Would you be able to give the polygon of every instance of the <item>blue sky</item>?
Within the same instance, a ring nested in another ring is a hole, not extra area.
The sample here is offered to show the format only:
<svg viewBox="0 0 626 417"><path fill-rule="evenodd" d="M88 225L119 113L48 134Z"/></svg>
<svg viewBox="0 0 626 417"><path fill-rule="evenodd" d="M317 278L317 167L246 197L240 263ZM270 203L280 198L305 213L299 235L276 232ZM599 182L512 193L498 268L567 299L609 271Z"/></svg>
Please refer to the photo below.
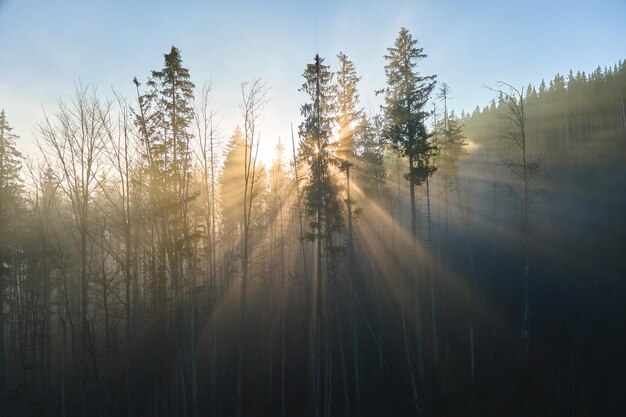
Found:
<svg viewBox="0 0 626 417"><path fill-rule="evenodd" d="M94 84L102 95L110 95L112 87L129 98L134 97L132 77L145 81L151 70L162 68L164 54L174 45L181 49L184 63L197 86L209 80L214 88L212 102L220 117L223 137L230 135L239 120L240 82L262 77L271 89L261 132L267 156L278 136L289 141L289 122L300 123L299 107L305 98L298 92L304 67L318 53L333 66L337 52L343 51L353 60L362 79L360 87L363 107L377 110L381 99L373 94L385 84L383 56L403 25L408 28L429 56L419 65L422 74L437 74L438 80L447 82L453 90L452 108L459 112L487 104L494 94L482 87L503 80L515 85L536 84L568 69L591 71L598 65L607 66L626 58L626 0L586 1L454 1L450 0L376 1L225 1L60 1L0 0L0 107L6 110L9 121L22 138L20 147L30 153L37 124L43 119L43 110L54 112L58 99L70 96L76 81Z"/></svg>

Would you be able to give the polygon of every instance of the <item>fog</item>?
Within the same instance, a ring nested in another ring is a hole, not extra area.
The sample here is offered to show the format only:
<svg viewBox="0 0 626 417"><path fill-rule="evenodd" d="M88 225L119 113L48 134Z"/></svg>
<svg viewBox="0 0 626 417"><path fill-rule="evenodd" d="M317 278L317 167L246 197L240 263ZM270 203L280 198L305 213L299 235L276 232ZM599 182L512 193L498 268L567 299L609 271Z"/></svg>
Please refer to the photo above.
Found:
<svg viewBox="0 0 626 417"><path fill-rule="evenodd" d="M304 67L300 120L294 120L291 138L282 138L270 165L259 159L259 122L272 90L260 79L241 85L240 127L233 126L226 138L217 137L213 122L220 103L208 105L211 92L194 86L177 47L165 54L164 69L152 71L147 83L135 80L136 97L105 96L82 84L42 120L37 132L39 163L22 159L8 107L0 119L0 309L0 416L385 416L618 415L624 407L626 358L623 354L626 287L626 63L588 73L557 75L538 86L490 85L494 100L460 115L447 111L453 86L416 71L424 55L404 28L385 58L385 103L378 112L366 113L359 102L357 69L345 54L334 69L318 56Z"/></svg>

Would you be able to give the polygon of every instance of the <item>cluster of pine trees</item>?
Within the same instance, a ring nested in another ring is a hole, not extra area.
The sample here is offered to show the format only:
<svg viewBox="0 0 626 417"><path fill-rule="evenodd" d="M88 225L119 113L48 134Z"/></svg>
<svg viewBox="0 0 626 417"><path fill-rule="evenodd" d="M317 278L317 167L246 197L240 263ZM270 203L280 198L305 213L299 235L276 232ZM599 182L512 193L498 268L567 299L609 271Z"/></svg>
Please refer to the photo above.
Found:
<svg viewBox="0 0 626 417"><path fill-rule="evenodd" d="M598 180L578 185L581 194L591 187L623 186L626 89L626 65L555 80L523 91L501 83L492 105L458 117L448 110L451 88L418 71L418 63L427 56L404 27L385 57L384 103L379 114L367 114L359 103L359 74L348 56L339 52L334 72L318 54L303 72L301 119L289 143L279 142L272 166L264 167L257 154L263 143L258 130L269 93L261 79L241 84L241 122L224 147L215 126L209 86L196 88L177 48L164 55L164 66L141 82L135 77L136 97L103 98L91 87L78 86L72 97L42 121L37 132L39 162L24 163L4 110L0 115L0 416L243 416L420 415L582 414L598 401L606 400L605 411L617 410L624 378L615 376L606 358L615 358L623 336L613 336L623 304L625 263L615 253L624 241L623 196L600 204L606 224L622 226L603 241L596 229L571 225L567 236L556 233L555 213L567 207L573 221L587 215L590 205L577 194L558 195L554 191L593 170ZM575 239L597 237L586 272L580 273L577 252L590 250ZM599 318L605 319L597 335L605 349L593 349L585 339ZM618 177L603 177L598 160L609 156ZM588 366L585 355L592 352L595 363Z"/></svg>

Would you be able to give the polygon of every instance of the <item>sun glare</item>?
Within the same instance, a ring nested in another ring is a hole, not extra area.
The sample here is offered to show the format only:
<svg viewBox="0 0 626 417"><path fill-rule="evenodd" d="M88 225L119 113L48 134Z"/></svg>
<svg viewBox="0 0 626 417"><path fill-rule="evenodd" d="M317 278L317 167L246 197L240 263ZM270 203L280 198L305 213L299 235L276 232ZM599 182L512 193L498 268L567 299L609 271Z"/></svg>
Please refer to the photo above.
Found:
<svg viewBox="0 0 626 417"><path fill-rule="evenodd" d="M480 148L480 145L474 141L470 140L472 139L467 138L466 141L467 145L466 146L466 150L471 153Z"/></svg>
<svg viewBox="0 0 626 417"><path fill-rule="evenodd" d="M276 148L279 141L279 137L275 136L262 136L259 142L258 153L257 157L259 162L262 163L265 168L268 169L272 166L276 158Z"/></svg>

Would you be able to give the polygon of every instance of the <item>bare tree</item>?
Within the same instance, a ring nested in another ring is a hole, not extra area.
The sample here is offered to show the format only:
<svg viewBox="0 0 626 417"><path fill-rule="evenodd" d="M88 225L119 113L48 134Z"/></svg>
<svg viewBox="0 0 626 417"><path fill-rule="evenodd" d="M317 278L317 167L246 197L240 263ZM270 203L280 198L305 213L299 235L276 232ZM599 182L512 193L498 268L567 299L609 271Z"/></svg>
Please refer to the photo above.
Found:
<svg viewBox="0 0 626 417"><path fill-rule="evenodd" d="M125 330L126 334L126 386L127 412L129 417L133 415L132 397L132 374L131 370L132 362L133 336L133 306L138 304L138 287L136 265L136 253L132 251L135 246L133 239L135 228L136 208L132 202L133 184L132 178L136 167L136 154L131 132L131 111L129 106L123 98L116 95L118 110L117 119L111 122L107 120L108 114L101 114L106 132L107 144L106 154L108 162L117 178L117 186L106 188L116 195L105 195L114 208L114 213L117 219L114 230L123 244L123 253L114 255L122 270L124 277Z"/></svg>
<svg viewBox="0 0 626 417"><path fill-rule="evenodd" d="M260 136L258 129L263 111L267 101L268 89L263 81L259 79L255 79L249 84L245 82L241 84L242 103L240 108L243 121L244 149L243 202L242 233L242 280L240 290L239 352L237 375L237 417L242 417L242 381L243 363L245 351L245 323L246 301L249 268L250 234L254 199L256 192L256 187L262 174L257 165Z"/></svg>
<svg viewBox="0 0 626 417"><path fill-rule="evenodd" d="M56 177L62 191L70 202L75 226L78 232L78 238L74 240L78 248L80 261L81 338L83 349L83 363L87 363L87 355L90 350L93 354L93 348L89 320L88 270L90 261L90 254L88 250L89 224L93 195L96 188L99 171L102 166L100 158L106 133L105 123L111 110L111 104L97 98L95 88L77 84L73 95L68 104L60 100L59 109L52 117L46 116L44 122L39 126L38 144L46 164ZM86 399L84 393L81 397L81 413L85 415ZM91 354L92 364L95 368L95 355Z"/></svg>
<svg viewBox="0 0 626 417"><path fill-rule="evenodd" d="M214 124L215 113L210 109L210 99L211 85L207 83L202 87L200 95L199 102L195 110L195 118L197 130L197 144L196 157L200 165L202 178L202 187L201 191L205 208L206 247L207 249L207 283L212 290L215 290L216 268L216 240L215 236L216 228L215 172L216 162L216 128Z"/></svg>
<svg viewBox="0 0 626 417"><path fill-rule="evenodd" d="M205 241L207 265L205 283L210 301L214 306L217 301L217 292L216 225L217 221L216 210L216 148L218 144L216 140L216 128L214 124L215 113L210 109L210 97L211 87L210 83L205 83L202 88L195 111L195 119L197 130L197 142L196 157L200 164L202 183L200 191L204 205ZM213 412L215 413L217 380L216 337L216 322L212 319L210 334L211 345L210 350L210 398Z"/></svg>
<svg viewBox="0 0 626 417"><path fill-rule="evenodd" d="M502 116L502 127L500 131L500 138L508 141L513 145L513 149L509 156L504 157L503 163L513 176L513 180L509 185L509 191L519 208L519 218L517 224L520 234L520 248L524 265L521 302L522 306L522 327L523 351L528 355L530 343L530 267L529 238L531 225L530 218L532 207L537 201L538 189L533 187L541 171L542 164L539 156L533 156L528 147L526 124L527 120L525 105L525 99L523 89L519 90L504 82L498 82L497 89L491 89L500 94L506 107Z"/></svg>

